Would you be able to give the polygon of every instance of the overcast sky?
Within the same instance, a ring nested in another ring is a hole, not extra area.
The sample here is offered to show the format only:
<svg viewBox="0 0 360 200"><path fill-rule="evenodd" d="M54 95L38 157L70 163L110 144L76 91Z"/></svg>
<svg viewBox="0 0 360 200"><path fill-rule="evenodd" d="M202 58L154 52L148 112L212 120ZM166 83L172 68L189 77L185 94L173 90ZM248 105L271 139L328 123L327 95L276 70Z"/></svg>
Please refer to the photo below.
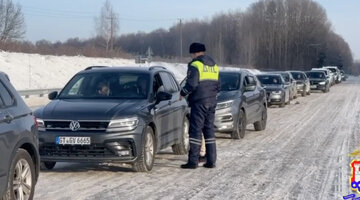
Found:
<svg viewBox="0 0 360 200"><path fill-rule="evenodd" d="M142 31L148 32L158 28L168 28L178 22L179 17L185 20L196 18L202 19L209 18L216 14L233 10L246 10L251 3L257 2L257 0L197 0L199 1L187 0L178 1L172 0L127 0L112 0L111 2L118 13L120 18L120 34ZM21 5L25 14L26 28L26 34L25 39L33 41L44 39L52 41L63 41L72 37L77 37L84 39L95 35L94 26L94 18L99 14L104 1L102 0L60 0L56 1L52 0L13 0ZM355 59L360 59L360 12L358 11L360 7L360 0L317 0L326 10L329 18L332 23L334 31L343 36L350 46Z"/></svg>

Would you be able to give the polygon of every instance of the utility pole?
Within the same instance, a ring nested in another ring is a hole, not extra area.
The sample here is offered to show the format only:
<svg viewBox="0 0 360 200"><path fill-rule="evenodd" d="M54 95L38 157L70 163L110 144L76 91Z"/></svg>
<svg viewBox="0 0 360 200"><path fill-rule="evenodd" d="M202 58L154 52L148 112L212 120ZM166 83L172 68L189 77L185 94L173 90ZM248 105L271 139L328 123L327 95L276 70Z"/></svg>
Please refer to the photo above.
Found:
<svg viewBox="0 0 360 200"><path fill-rule="evenodd" d="M179 21L180 33L180 63L182 61L183 55L183 43L182 39L183 41L182 30L182 20L180 17Z"/></svg>

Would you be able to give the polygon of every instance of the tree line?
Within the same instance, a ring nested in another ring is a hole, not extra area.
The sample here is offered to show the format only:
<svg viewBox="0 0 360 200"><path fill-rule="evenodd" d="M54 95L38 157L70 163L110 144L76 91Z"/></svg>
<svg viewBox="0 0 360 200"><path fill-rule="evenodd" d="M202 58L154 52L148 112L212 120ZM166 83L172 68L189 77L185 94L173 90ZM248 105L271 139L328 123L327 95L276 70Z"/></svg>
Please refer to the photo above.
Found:
<svg viewBox="0 0 360 200"><path fill-rule="evenodd" d="M241 67L252 67L262 69L284 70L291 69L307 70L313 67L319 67L327 65L335 65L349 72L355 72L359 71L353 63L353 57L348 43L339 35L334 32L325 10L322 6L312 0L261 0L251 5L245 12L240 10L219 14L207 20L194 19L181 24L175 24L168 29L159 29L148 33L142 32L118 35L119 29L118 15L107 0L100 14L96 20L95 27L97 33L96 37L83 40L73 38L66 41L53 43L44 40L34 43L23 41L2 42L0 48L31 53L66 55L100 56L111 57L132 57L133 55L144 54L150 46L155 57L173 60L179 60L180 55L188 55L188 47L193 41L205 43L208 52L220 65L229 65ZM180 35L183 47L181 53ZM188 56L181 61L189 60ZM0 29L3 23L0 19Z"/></svg>

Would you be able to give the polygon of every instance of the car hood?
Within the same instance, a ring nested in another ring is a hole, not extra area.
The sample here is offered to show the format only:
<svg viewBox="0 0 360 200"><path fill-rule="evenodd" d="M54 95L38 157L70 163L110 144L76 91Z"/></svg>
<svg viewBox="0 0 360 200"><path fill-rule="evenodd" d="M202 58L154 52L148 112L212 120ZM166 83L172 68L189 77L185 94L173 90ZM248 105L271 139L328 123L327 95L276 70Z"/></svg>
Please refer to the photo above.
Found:
<svg viewBox="0 0 360 200"><path fill-rule="evenodd" d="M147 100L83 100L76 100L62 99L60 100L54 100L44 107L37 110L35 112L36 117L43 119L60 119L83 120L107 120L136 115L147 106Z"/></svg>
<svg viewBox="0 0 360 200"><path fill-rule="evenodd" d="M265 90L268 91L283 90L284 89L282 85L265 85Z"/></svg>
<svg viewBox="0 0 360 200"><path fill-rule="evenodd" d="M319 82L326 81L326 79L313 78L309 78L310 81L314 81Z"/></svg>
<svg viewBox="0 0 360 200"><path fill-rule="evenodd" d="M221 102L235 99L237 96L237 94L241 91L236 90L234 91L223 91L219 92L218 96L217 97L217 102Z"/></svg>

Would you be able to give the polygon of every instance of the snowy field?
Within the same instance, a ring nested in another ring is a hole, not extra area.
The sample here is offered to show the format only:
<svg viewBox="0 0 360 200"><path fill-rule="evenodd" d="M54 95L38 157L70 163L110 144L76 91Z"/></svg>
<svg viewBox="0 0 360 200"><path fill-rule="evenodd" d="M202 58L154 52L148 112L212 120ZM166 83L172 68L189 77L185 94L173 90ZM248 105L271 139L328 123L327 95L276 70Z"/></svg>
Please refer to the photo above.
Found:
<svg viewBox="0 0 360 200"><path fill-rule="evenodd" d="M146 64L136 64L134 60L126 59L88 58L90 57L76 56L56 56L32 54L1 52L0 50L0 70L8 74L14 86L17 90L38 89L61 88L68 82L73 75L89 66L132 66L136 67L157 66L163 66L173 72L177 80L180 81L186 76L187 64L172 63L156 62L152 62L150 65ZM252 70L252 72L257 73L257 70Z"/></svg>

